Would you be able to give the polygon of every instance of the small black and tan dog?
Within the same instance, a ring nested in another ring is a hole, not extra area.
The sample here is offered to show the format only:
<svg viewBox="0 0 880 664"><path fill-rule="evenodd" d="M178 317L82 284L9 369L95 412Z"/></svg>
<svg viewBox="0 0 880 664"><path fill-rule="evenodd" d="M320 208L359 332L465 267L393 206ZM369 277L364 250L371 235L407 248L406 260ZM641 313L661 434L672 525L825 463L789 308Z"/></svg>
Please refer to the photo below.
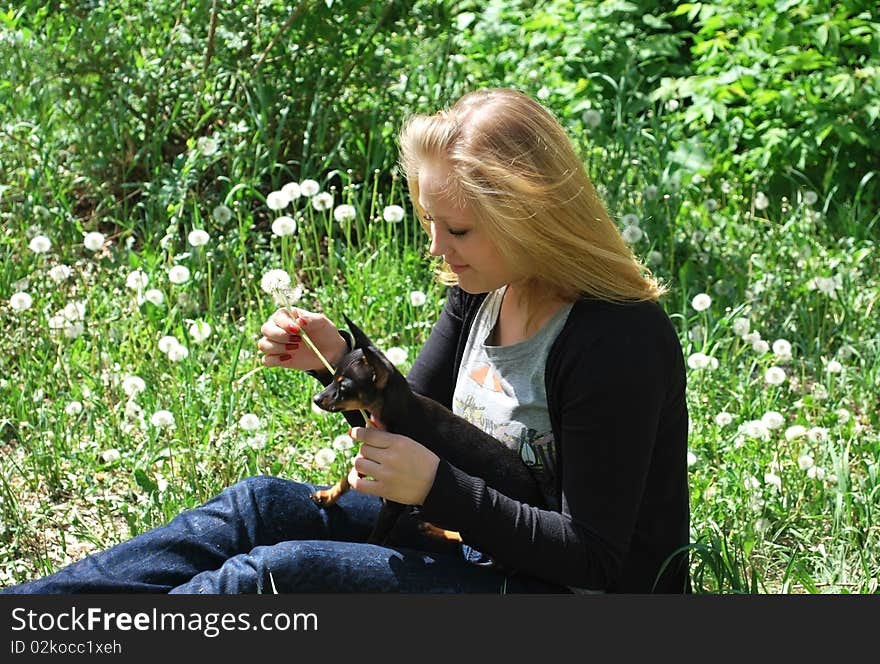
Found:
<svg viewBox="0 0 880 664"><path fill-rule="evenodd" d="M337 366L330 384L314 398L315 404L326 411L335 412L363 409L380 420L389 432L408 436L464 472L484 479L488 485L511 498L539 507L544 503L537 482L529 469L516 452L437 402L412 391L405 378L357 326L344 316L354 340L354 347ZM384 501L368 543L384 543L406 506L389 500ZM319 505L330 506L350 488L347 477L343 478L329 489L315 492L313 498ZM438 537L456 539L458 534L424 523L424 529Z"/></svg>

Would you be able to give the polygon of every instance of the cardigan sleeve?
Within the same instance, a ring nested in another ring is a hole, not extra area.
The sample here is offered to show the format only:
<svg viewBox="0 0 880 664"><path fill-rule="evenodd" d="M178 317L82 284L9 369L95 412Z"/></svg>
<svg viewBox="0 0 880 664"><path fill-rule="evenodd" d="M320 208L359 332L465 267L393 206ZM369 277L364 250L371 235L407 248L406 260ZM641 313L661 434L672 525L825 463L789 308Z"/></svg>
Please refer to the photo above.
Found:
<svg viewBox="0 0 880 664"><path fill-rule="evenodd" d="M668 333L657 326L657 316L612 315L611 320L590 319L563 333L551 353L558 353L558 362L549 383L556 402L549 410L559 414L557 444L560 452L561 510L547 510L515 501L442 460L434 484L421 509L423 517L445 528L460 532L466 543L489 555L508 569L525 572L573 588L608 590L617 586L639 514L667 398L673 349L669 345Z"/></svg>

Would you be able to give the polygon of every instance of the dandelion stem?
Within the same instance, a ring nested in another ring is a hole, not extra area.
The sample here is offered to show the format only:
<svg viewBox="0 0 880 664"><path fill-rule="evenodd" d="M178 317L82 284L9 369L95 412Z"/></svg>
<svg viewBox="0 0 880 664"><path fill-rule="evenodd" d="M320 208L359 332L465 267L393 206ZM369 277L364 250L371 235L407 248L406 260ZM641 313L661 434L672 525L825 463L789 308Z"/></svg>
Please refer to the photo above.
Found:
<svg viewBox="0 0 880 664"><path fill-rule="evenodd" d="M300 335L301 337L324 365L327 370L332 374L334 374L335 370L326 358L317 348L304 330L300 327ZM367 427L371 426L369 419L366 413L363 409L358 409L364 420ZM287 311L292 317L295 315L288 304Z"/></svg>

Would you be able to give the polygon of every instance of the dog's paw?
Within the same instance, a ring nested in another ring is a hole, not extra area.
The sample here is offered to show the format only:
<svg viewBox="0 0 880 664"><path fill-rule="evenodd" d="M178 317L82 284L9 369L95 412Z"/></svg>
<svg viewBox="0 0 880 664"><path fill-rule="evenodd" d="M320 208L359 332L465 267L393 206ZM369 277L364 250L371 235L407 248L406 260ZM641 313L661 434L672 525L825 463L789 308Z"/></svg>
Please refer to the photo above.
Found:
<svg viewBox="0 0 880 664"><path fill-rule="evenodd" d="M318 506L326 508L332 506L338 498L338 494L330 490L319 490L312 493L311 498Z"/></svg>
<svg viewBox="0 0 880 664"><path fill-rule="evenodd" d="M462 543L463 541L459 533L455 531L451 531L443 529L428 522L419 522L419 530L425 535L440 540L458 543Z"/></svg>

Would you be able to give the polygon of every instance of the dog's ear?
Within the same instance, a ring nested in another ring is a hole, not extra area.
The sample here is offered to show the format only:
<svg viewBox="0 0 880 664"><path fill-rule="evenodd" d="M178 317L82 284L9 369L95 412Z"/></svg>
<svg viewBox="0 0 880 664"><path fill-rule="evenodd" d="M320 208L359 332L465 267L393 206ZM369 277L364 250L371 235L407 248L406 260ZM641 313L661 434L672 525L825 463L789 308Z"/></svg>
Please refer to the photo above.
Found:
<svg viewBox="0 0 880 664"><path fill-rule="evenodd" d="M394 370L393 364L374 346L370 345L361 349L366 360L372 369L374 377L374 383L378 390L384 389L390 376Z"/></svg>
<svg viewBox="0 0 880 664"><path fill-rule="evenodd" d="M352 334L354 342L354 348L359 348L363 349L369 346L373 346L374 345L362 330L356 325L343 313L343 317Z"/></svg>

